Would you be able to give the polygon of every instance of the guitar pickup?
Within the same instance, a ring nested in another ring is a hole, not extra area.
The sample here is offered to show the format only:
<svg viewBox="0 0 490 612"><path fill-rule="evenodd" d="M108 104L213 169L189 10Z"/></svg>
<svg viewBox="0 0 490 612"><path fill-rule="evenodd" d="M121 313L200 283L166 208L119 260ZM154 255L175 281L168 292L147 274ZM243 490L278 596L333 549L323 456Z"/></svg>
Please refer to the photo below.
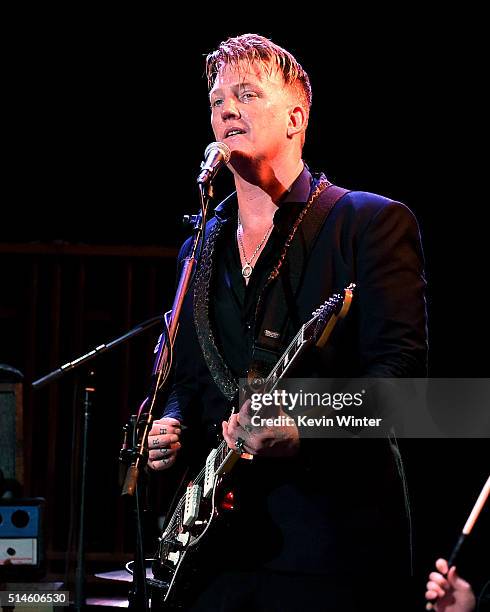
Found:
<svg viewBox="0 0 490 612"><path fill-rule="evenodd" d="M201 486L190 483L187 488L185 498L183 518L183 525L190 528L194 523L198 515L201 497Z"/></svg>
<svg viewBox="0 0 490 612"><path fill-rule="evenodd" d="M208 498L211 494L213 490L216 473L215 468L215 460L217 452L217 449L213 449L209 454L206 460L203 493L203 498Z"/></svg>

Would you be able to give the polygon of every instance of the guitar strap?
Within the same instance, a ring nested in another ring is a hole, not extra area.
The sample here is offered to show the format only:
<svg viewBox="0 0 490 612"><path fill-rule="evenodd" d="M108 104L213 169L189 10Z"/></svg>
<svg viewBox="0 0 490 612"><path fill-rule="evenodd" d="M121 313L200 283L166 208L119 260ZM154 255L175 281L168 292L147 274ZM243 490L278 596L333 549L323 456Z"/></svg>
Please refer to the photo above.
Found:
<svg viewBox="0 0 490 612"><path fill-rule="evenodd" d="M297 330L301 325L295 300L308 258L314 246L320 231L334 206L349 190L334 185L322 174L316 176L308 201L291 230L278 263L269 277L258 301L255 319L255 332L260 321L260 327L255 335L251 364L249 370L249 378L265 376L275 364L287 346L287 336L290 325Z"/></svg>

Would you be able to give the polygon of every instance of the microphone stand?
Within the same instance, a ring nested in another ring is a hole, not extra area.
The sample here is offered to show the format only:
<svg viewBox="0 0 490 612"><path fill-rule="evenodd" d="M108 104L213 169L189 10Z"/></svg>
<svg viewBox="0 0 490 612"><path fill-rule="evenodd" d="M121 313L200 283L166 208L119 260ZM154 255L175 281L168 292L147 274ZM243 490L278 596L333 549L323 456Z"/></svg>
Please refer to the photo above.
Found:
<svg viewBox="0 0 490 612"><path fill-rule="evenodd" d="M90 414L92 403L92 397L95 391L95 387L91 379L94 373L89 371L89 380L84 384L83 407L84 418L83 422L82 443L80 462L80 503L79 526L77 546L77 559L75 579L75 592L74 601L76 610L82 610L85 604L84 580L85 568L85 518L86 512L85 508L86 492L86 469L88 458L88 439ZM106 344L101 344L83 355L65 364L48 374L34 381L32 387L37 390L63 376L67 373L85 364L103 353L108 351L122 343L154 326L162 320L162 316L156 316L139 324L124 334L110 341Z"/></svg>
<svg viewBox="0 0 490 612"><path fill-rule="evenodd" d="M148 460L147 439L154 419L153 414L157 401L158 393L166 383L171 368L173 348L178 329L180 316L184 299L191 282L193 274L202 250L203 236L209 202L212 196L212 186L210 178L201 181L201 174L198 180L201 210L198 215L189 216L185 219L193 225L193 236L189 254L184 260L172 308L164 317L164 329L157 346L150 385L150 392L140 407L133 434L134 443L132 449L124 448L120 460L130 462L122 489L121 495L135 498L136 530L136 546L133 567L133 581L129 597L129 608L137 611L148 610L148 599L146 591L146 572L144 562L140 494L139 477ZM152 602L152 608L156 609L158 602Z"/></svg>
<svg viewBox="0 0 490 612"><path fill-rule="evenodd" d="M86 489L87 477L86 479L87 467L88 445L89 422L91 417L92 397L95 392L95 386L93 383L94 371L89 371L88 380L84 385L83 404L84 410L83 433L81 459L80 498L80 513L78 543L76 572L75 583L75 609L79 612L84 608L85 602L84 578L85 574L85 521L86 513L85 509Z"/></svg>
<svg viewBox="0 0 490 612"><path fill-rule="evenodd" d="M46 375L36 380L32 383L32 387L37 390L49 383L58 379L68 372L85 364L99 355L108 351L122 343L154 326L162 320L162 316L160 315L151 318L139 324L124 334L108 342L107 344L103 343L86 353L65 364Z"/></svg>

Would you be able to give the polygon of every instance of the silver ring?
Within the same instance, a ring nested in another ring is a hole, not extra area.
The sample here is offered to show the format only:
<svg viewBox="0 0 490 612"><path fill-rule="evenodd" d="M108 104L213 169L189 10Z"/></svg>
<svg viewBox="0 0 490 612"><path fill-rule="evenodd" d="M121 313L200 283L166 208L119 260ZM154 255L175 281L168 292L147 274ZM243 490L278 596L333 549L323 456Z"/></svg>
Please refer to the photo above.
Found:
<svg viewBox="0 0 490 612"><path fill-rule="evenodd" d="M239 451L241 455L242 454L245 452L244 449L244 445L245 441L240 437L238 437L235 444L237 451Z"/></svg>
<svg viewBox="0 0 490 612"><path fill-rule="evenodd" d="M162 458L167 456L166 455L168 454L168 450L170 449L166 448L163 448L161 449L163 454L162 453Z"/></svg>

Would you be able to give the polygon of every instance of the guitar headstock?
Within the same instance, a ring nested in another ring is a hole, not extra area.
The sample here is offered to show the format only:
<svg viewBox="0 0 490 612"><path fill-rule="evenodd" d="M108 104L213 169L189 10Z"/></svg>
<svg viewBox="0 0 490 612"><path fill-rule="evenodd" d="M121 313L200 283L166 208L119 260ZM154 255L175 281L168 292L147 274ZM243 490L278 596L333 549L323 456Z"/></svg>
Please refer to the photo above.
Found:
<svg viewBox="0 0 490 612"><path fill-rule="evenodd" d="M318 344L324 344L326 340L324 337L326 333L330 333L331 329L336 321L340 318L344 318L348 311L353 297L353 292L355 288L355 284L351 283L348 287L345 288L342 294L338 293L333 295L314 311L312 313L312 317L305 325L305 336Z"/></svg>

